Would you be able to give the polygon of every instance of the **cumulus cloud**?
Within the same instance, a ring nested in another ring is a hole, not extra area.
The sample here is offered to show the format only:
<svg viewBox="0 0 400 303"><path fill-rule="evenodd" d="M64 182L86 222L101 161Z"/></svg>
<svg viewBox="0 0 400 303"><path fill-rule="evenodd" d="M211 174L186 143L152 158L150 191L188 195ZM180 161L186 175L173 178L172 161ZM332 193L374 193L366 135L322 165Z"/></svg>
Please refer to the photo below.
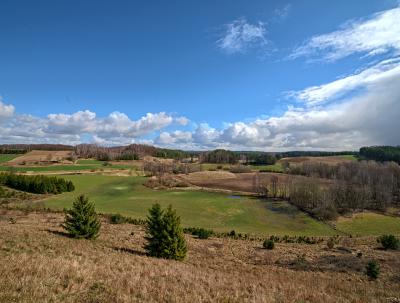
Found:
<svg viewBox="0 0 400 303"><path fill-rule="evenodd" d="M340 97L353 90L363 88L374 85L384 80L400 74L400 57L390 59L381 61L381 62L352 75L344 77L329 83L317 86L312 86L300 91L292 91L287 94L307 103L308 105L313 106L326 102L333 98Z"/></svg>
<svg viewBox="0 0 400 303"><path fill-rule="evenodd" d="M223 36L217 40L217 46L222 50L230 54L239 53L245 53L248 49L256 47L262 47L267 46L268 42L266 38L266 29L264 23L260 22L253 24L249 23L246 19L241 18L225 25L225 30Z"/></svg>
<svg viewBox="0 0 400 303"><path fill-rule="evenodd" d="M183 116L175 118L175 121L179 124L184 126L188 124L189 124L190 120L187 118Z"/></svg>
<svg viewBox="0 0 400 303"><path fill-rule="evenodd" d="M219 130L206 124L199 125L192 133L179 134L163 132L156 143L169 146L173 145L186 149L199 149L222 148L254 150L268 150L272 151L289 150L355 150L362 146L379 144L390 145L397 145L400 141L399 123L400 103L400 73L390 72L384 76L380 75L366 87L365 91L355 96L346 98L338 103L329 104L325 106L298 108L290 107L283 115L264 119L260 119L247 123L240 121L232 123Z"/></svg>
<svg viewBox="0 0 400 303"><path fill-rule="evenodd" d="M84 141L83 136L88 135L96 143L119 144L128 144L133 142L140 137L157 131L173 123L174 117L163 112L157 113L149 113L137 120L131 120L126 114L118 112L111 113L106 117L97 117L96 113L87 110L78 112L71 114L50 114L44 118L21 114L13 115L14 109L13 105L5 105L1 102L0 107L3 117L8 117L9 119L0 121L0 141L4 143L15 143L34 142L80 144Z"/></svg>
<svg viewBox="0 0 400 303"><path fill-rule="evenodd" d="M303 56L316 56L321 57L325 60L330 61L334 61L355 53L362 53L369 56L385 53L392 51L400 52L400 7L392 9L377 13L365 19L348 22L342 25L342 29L326 34L315 36L308 40L302 45L294 50L290 57L294 59Z"/></svg>
<svg viewBox="0 0 400 303"><path fill-rule="evenodd" d="M15 109L13 105L9 104L8 105L2 102L2 98L0 96L0 119L4 119L13 116Z"/></svg>

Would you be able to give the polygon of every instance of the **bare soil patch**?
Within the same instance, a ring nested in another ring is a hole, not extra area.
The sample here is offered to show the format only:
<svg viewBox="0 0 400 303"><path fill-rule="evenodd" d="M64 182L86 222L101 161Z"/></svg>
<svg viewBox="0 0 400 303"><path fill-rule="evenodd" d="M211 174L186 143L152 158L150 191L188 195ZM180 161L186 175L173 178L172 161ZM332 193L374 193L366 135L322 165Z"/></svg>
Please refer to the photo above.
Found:
<svg viewBox="0 0 400 303"><path fill-rule="evenodd" d="M60 164L73 163L66 159L71 156L73 152L71 151L50 151L38 150L34 150L11 160L4 164L11 165L28 165L51 164Z"/></svg>
<svg viewBox="0 0 400 303"><path fill-rule="evenodd" d="M181 178L190 183L197 186L216 189L245 192L254 192L254 182L255 172L249 173L240 173L236 174L222 171L212 171L210 172L201 172L191 173L187 175L180 175ZM260 183L270 183L272 177L278 178L278 183L286 183L290 180L300 180L308 177L283 174L279 173L258 173ZM322 184L330 183L330 180L324 179L317 179Z"/></svg>

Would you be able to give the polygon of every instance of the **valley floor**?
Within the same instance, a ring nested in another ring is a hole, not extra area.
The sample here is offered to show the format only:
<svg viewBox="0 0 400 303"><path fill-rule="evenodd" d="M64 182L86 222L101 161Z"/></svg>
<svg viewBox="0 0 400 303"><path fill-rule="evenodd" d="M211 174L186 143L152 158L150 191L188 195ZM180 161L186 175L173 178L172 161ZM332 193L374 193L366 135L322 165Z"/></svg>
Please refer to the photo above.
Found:
<svg viewBox="0 0 400 303"><path fill-rule="evenodd" d="M156 259L144 256L144 227L127 224L113 225L103 222L101 236L95 241L71 239L64 235L60 226L64 216L56 213L29 213L1 210L0 217L0 302L319 302L400 302L400 251L383 251L378 248L375 237L341 237L336 247L329 251L324 243L314 245L277 243L275 250L263 250L260 242L217 238L201 240L186 235L189 248L187 259L183 262ZM364 272L366 262L375 258L381 266L381 275L377 281L369 281Z"/></svg>

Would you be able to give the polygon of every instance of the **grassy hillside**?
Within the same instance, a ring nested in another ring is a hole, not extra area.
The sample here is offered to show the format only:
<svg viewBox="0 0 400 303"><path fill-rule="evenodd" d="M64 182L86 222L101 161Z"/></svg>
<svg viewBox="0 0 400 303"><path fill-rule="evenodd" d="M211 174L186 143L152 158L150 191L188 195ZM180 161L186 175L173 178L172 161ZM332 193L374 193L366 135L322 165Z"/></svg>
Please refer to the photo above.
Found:
<svg viewBox="0 0 400 303"><path fill-rule="evenodd" d="M338 233L327 225L317 221L285 202L279 202L263 201L249 197L232 197L226 194L202 192L198 191L160 191L152 190L142 185L144 178L140 177L126 177L91 175L77 175L64 177L74 182L76 189L73 193L65 193L51 198L45 201L46 206L59 209L70 206L75 196L81 193L87 194L96 204L98 211L105 213L118 213L137 218L145 218L151 205L157 202L164 206L171 204L181 216L184 225L211 228L217 231L229 231L233 229L239 232L262 234L317 235L330 235Z"/></svg>
<svg viewBox="0 0 400 303"><path fill-rule="evenodd" d="M339 249L328 250L325 243L313 245L297 244L277 244L274 250L263 250L260 242L226 239L199 240L186 235L188 243L188 255L184 262L180 262L151 258L144 255L144 232L142 227L127 224L113 225L103 222L100 237L93 241L72 239L63 235L60 227L63 217L59 214L31 214L12 212L0 212L0 302L16 302L33 303L40 302L81 303L94 302L98 303L159 302L279 302L292 303L307 302L311 303L362 302L388 303L400 297L399 279L400 267L398 252L377 250L375 238L340 238L338 246L347 248L352 254ZM364 272L365 264L372 259L378 259L381 267L381 275L377 281L369 281ZM9 218L13 218L14 225L9 223ZM357 257L357 252L361 253L362 257Z"/></svg>
<svg viewBox="0 0 400 303"><path fill-rule="evenodd" d="M9 161L19 156L21 156L21 154L0 154L0 163L8 162Z"/></svg>
<svg viewBox="0 0 400 303"><path fill-rule="evenodd" d="M368 212L361 213L355 214L350 218L339 218L337 222L337 228L342 231L352 234L357 235L377 235L391 233L400 235L400 217L388 216L380 214Z"/></svg>
<svg viewBox="0 0 400 303"><path fill-rule="evenodd" d="M20 166L16 167L6 166L0 166L0 171L9 171L11 170L15 172L25 172L29 171L36 172L46 172L69 171L87 170L114 169L134 169L135 167L131 165L121 164L114 165L108 166L104 166L100 163L75 164L67 165L58 165L36 166ZM88 160L91 161L93 160Z"/></svg>

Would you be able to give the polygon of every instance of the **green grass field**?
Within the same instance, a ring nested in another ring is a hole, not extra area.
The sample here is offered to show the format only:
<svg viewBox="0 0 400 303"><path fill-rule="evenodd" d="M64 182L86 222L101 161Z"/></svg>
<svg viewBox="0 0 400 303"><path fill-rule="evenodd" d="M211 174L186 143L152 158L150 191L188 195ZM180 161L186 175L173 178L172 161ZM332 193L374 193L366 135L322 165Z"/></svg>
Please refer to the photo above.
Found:
<svg viewBox="0 0 400 303"><path fill-rule="evenodd" d="M252 170L255 170L267 172L275 172L279 173L283 172L283 168L281 164L279 163L277 163L273 165L251 165Z"/></svg>
<svg viewBox="0 0 400 303"><path fill-rule="evenodd" d="M343 155L339 157L341 157L341 158L349 160L357 161L359 159L354 155Z"/></svg>
<svg viewBox="0 0 400 303"><path fill-rule="evenodd" d="M239 232L267 235L332 235L338 233L327 225L317 221L285 202L278 202L264 201L248 197L232 197L225 194L191 191L158 191L152 190L142 185L144 177L126 177L91 175L76 175L66 177L74 182L76 189L73 193L66 193L52 197L44 201L46 207L61 209L70 207L74 199L78 194L85 193L95 202L97 211L104 213L118 213L135 218L145 218L151 205L157 202L165 207L171 204L181 217L184 226L192 226L210 228L217 231L229 231L233 229Z"/></svg>
<svg viewBox="0 0 400 303"><path fill-rule="evenodd" d="M354 214L352 218L339 218L337 222L337 229L350 234L357 235L374 235L391 234L395 234L400 235L400 217L388 216L380 214L369 212L362 213Z"/></svg>
<svg viewBox="0 0 400 303"><path fill-rule="evenodd" d="M6 166L0 166L0 171L26 172L28 171L39 172L48 172L67 171L90 170L113 169L137 169L133 166L124 164L116 164L109 166L104 166L101 164L74 164L70 165L57 165L37 166L33 167L27 166L20 166L16 167Z"/></svg>
<svg viewBox="0 0 400 303"><path fill-rule="evenodd" d="M21 156L21 154L0 154L0 163L3 163L11 160L19 156Z"/></svg>

